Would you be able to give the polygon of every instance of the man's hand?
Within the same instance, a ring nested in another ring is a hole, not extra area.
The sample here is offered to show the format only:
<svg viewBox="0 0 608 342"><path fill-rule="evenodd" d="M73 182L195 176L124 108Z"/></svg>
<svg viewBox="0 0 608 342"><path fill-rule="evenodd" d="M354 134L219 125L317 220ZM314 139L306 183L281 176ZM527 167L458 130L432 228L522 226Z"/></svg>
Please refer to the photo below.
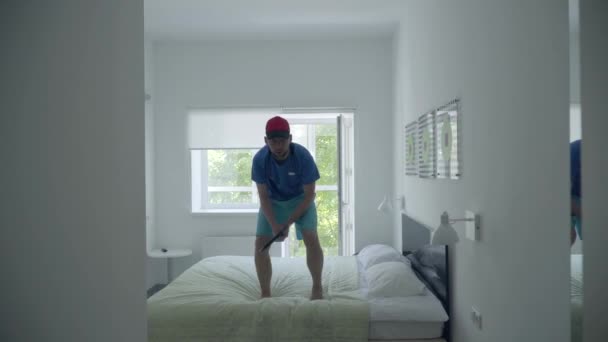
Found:
<svg viewBox="0 0 608 342"><path fill-rule="evenodd" d="M273 236L277 234L285 227L289 227L288 225L284 224L276 224L272 225ZM280 242L281 242L285 240L285 238L287 238L289 233L289 229L288 228L284 230L282 236L280 237L275 241Z"/></svg>

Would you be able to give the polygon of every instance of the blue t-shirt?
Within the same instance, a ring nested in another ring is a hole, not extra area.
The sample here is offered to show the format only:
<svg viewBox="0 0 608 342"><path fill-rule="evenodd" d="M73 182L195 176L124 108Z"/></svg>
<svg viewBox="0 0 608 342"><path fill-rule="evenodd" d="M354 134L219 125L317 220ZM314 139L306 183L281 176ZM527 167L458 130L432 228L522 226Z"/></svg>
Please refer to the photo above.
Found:
<svg viewBox="0 0 608 342"><path fill-rule="evenodd" d="M312 156L308 150L302 146L296 143L291 143L289 157L285 160L280 162L273 158L268 146L264 146L261 150L257 152L253 159L252 168L252 180L259 184L266 184L271 199L281 201L289 200L303 194L303 186L317 181L320 177L319 172Z"/></svg>
<svg viewBox="0 0 608 342"><path fill-rule="evenodd" d="M581 197L581 171L580 154L581 140L577 140L570 143L570 162L571 192L571 196L579 198Z"/></svg>

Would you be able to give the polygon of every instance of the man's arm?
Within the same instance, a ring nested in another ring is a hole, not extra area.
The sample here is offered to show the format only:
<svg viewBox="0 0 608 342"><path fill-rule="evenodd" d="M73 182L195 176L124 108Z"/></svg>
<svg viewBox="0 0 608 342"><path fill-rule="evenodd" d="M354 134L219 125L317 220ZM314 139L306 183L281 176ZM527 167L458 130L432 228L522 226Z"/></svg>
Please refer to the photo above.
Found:
<svg viewBox="0 0 608 342"><path fill-rule="evenodd" d="M266 184L256 183L257 187L262 211L273 231L273 234L277 234L283 226L276 222L274 214L272 209L272 205L271 200L268 193Z"/></svg>
<svg viewBox="0 0 608 342"><path fill-rule="evenodd" d="M579 220L582 219L582 211L579 202L573 199L571 199L571 216L576 216ZM574 225L572 225L571 228L571 245L573 245L576 239L577 235L577 233Z"/></svg>
<svg viewBox="0 0 608 342"><path fill-rule="evenodd" d="M316 195L315 190L315 182L311 183L303 186L304 192L304 199L289 217L286 223L287 225L291 225L301 217L306 211L310 205L314 200ZM308 228L313 228L311 227L305 227Z"/></svg>

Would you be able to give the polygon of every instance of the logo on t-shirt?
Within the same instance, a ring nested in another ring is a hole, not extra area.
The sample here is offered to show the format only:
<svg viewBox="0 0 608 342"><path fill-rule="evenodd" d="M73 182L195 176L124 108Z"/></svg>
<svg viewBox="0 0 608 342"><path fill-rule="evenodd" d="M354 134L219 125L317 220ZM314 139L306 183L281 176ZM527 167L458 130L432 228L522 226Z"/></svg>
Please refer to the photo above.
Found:
<svg viewBox="0 0 608 342"><path fill-rule="evenodd" d="M288 174L290 176L294 176L297 174L295 172L289 171Z"/></svg>

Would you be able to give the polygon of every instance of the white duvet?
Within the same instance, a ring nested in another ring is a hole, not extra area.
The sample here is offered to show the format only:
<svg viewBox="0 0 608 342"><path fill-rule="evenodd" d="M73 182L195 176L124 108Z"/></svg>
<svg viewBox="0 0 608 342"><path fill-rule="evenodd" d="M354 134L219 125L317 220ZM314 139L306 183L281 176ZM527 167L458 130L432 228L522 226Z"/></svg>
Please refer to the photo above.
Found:
<svg viewBox="0 0 608 342"><path fill-rule="evenodd" d="M582 264L583 260L583 256L579 254L575 255L571 255L571 336L571 342L578 342L582 341L582 326L583 304L583 269Z"/></svg>
<svg viewBox="0 0 608 342"><path fill-rule="evenodd" d="M368 304L359 293L357 262L355 257L326 257L323 270L323 280L324 300L313 301L309 300L312 283L305 258L272 258L273 272L271 287L273 298L260 300L260 289L252 257L223 256L204 259L189 269L168 286L148 300L148 341L368 341Z"/></svg>

